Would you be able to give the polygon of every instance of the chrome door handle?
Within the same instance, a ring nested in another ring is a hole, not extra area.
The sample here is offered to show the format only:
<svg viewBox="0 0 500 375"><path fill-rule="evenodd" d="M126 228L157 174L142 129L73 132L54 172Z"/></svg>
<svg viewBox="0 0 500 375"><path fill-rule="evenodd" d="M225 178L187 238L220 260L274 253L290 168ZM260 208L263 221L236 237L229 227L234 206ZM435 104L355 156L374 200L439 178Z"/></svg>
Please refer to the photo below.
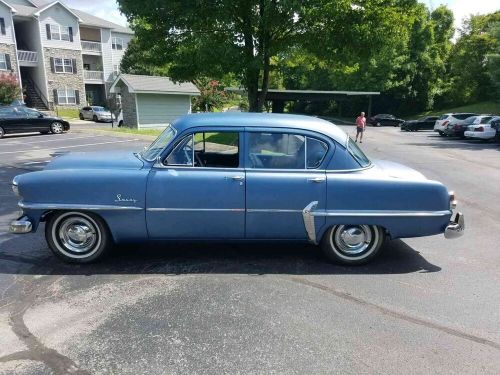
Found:
<svg viewBox="0 0 500 375"><path fill-rule="evenodd" d="M314 178L309 178L308 181L318 183L324 182L327 179L324 177L316 177Z"/></svg>
<svg viewBox="0 0 500 375"><path fill-rule="evenodd" d="M232 176L231 178L236 181L242 181L246 178L244 176L238 175L236 176Z"/></svg>

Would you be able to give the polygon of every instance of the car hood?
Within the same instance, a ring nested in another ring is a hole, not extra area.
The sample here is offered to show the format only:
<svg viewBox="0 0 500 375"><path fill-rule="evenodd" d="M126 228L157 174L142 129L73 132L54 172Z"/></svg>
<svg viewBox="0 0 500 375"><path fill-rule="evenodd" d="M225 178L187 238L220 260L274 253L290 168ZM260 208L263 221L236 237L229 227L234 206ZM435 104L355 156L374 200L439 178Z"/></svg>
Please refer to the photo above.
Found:
<svg viewBox="0 0 500 375"><path fill-rule="evenodd" d="M94 113L98 116L111 116L111 113L108 111L101 111L100 112L96 112Z"/></svg>
<svg viewBox="0 0 500 375"><path fill-rule="evenodd" d="M374 165L373 172L378 173L386 177L401 179L416 180L426 180L426 177L421 173L411 168L401 164L385 160L374 160L373 163Z"/></svg>
<svg viewBox="0 0 500 375"><path fill-rule="evenodd" d="M133 152L127 151L116 151L112 152L73 152L54 157L54 159L44 168L50 170L59 169L141 169L144 165L143 161L138 158Z"/></svg>

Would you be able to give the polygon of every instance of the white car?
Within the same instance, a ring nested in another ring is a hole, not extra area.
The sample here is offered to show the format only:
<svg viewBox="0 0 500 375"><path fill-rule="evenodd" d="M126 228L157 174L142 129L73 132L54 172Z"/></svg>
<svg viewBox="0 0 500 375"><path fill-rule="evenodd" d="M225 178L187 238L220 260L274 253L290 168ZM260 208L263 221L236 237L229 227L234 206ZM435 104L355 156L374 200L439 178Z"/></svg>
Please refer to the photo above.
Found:
<svg viewBox="0 0 500 375"><path fill-rule="evenodd" d="M448 113L440 116L436 122L434 127L434 131L439 133L439 135L443 136L447 135L444 133L448 126L452 126L459 121L463 120L467 118L477 114L471 113Z"/></svg>
<svg viewBox="0 0 500 375"><path fill-rule="evenodd" d="M500 121L500 116L494 117L487 116L488 120L486 123L475 124L468 126L467 130L464 134L466 138L478 139L489 140L495 138L496 134L496 129L491 128L491 123L495 121Z"/></svg>
<svg viewBox="0 0 500 375"><path fill-rule="evenodd" d="M92 120L95 122L103 121L104 122L112 122L110 111L101 106L87 106L80 109L79 117L82 121L87 119Z"/></svg>

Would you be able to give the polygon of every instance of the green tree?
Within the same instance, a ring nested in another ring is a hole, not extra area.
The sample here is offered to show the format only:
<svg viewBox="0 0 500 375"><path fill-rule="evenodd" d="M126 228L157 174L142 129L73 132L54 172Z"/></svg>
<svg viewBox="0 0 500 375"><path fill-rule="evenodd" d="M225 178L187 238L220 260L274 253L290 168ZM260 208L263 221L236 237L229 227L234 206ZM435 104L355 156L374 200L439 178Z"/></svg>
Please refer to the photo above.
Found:
<svg viewBox="0 0 500 375"><path fill-rule="evenodd" d="M497 101L500 100L500 22L496 22L491 25L490 30L490 35L495 39L496 46L492 54L487 55L488 65L488 70L492 83L496 90L494 94Z"/></svg>
<svg viewBox="0 0 500 375"><path fill-rule="evenodd" d="M162 66L168 61L170 77L177 80L194 80L200 77L220 77L230 72L239 78L248 91L249 111L262 111L273 68L272 59L299 47L320 58L329 61L342 61L344 66L360 59L367 59L383 45L395 39L404 22L406 10L416 4L416 0L358 0L355 5L349 0L222 0L216 1L182 0L151 0L139 2L134 0L118 0L122 12L126 15L136 34L138 51L143 51L149 64ZM129 59L122 64L128 69L133 69Z"/></svg>

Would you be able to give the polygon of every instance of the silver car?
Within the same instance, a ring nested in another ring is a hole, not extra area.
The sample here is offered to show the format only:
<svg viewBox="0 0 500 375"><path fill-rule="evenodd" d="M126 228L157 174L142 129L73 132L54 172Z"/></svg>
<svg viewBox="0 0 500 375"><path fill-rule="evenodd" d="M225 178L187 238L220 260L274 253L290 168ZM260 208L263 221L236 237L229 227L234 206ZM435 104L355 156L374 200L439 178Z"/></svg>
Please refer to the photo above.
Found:
<svg viewBox="0 0 500 375"><path fill-rule="evenodd" d="M92 120L96 122L112 122L111 112L103 107L101 106L87 106L80 109L79 113L79 117L82 121L87 119Z"/></svg>

